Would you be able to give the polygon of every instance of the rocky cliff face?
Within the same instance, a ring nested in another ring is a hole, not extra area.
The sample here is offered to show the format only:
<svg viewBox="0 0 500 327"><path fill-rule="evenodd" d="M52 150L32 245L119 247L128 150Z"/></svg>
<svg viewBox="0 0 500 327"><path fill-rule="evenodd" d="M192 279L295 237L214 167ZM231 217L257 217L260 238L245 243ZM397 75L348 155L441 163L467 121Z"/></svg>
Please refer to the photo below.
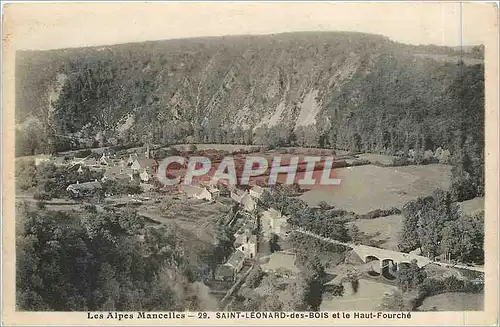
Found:
<svg viewBox="0 0 500 327"><path fill-rule="evenodd" d="M208 127L232 129L238 128L254 130L260 126L284 126L294 131L301 126L316 126L320 133L334 129L337 137L352 138L353 133L359 135L362 146L371 147L370 135L387 133L398 134L400 139L407 138L404 133L419 134L425 122L448 134L462 127L464 111L472 112L474 127L482 126L483 68L480 46L465 54L453 48L412 46L397 43L381 36L356 33L291 33L266 36L242 36L162 41L94 48L69 49L39 52L22 52L18 54L17 86L18 90L16 107L18 123L36 117L45 124L44 135L49 138L58 135L71 135L78 139L86 139L99 133L115 143L137 140L146 135L156 141L163 141L173 133L180 140ZM429 142L440 145L451 142L446 136L429 136Z"/></svg>

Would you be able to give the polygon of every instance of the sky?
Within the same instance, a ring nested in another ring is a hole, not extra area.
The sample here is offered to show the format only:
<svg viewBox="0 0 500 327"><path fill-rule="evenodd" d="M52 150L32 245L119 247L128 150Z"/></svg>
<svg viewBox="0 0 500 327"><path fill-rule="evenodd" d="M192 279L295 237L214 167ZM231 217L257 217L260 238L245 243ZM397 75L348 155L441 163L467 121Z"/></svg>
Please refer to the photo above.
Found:
<svg viewBox="0 0 500 327"><path fill-rule="evenodd" d="M474 45L484 43L483 35L486 28L493 28L498 19L493 8L494 4L441 2L427 3L374 3L280 2L254 3L250 2L227 3L221 2L157 3L91 3L12 3L4 6L3 41L17 49L50 49L87 46L105 45L152 40L206 36L265 34L299 31L354 31L385 35L395 41L414 44L459 45Z"/></svg>

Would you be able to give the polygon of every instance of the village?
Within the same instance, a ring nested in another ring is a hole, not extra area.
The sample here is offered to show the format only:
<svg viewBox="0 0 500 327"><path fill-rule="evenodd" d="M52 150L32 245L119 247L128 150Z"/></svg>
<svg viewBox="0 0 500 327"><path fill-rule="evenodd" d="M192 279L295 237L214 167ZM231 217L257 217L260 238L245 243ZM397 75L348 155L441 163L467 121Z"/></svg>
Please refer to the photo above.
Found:
<svg viewBox="0 0 500 327"><path fill-rule="evenodd" d="M102 209L109 207L119 210L127 210L131 207L153 228L173 227L191 240L189 246L200 243L215 249L221 239L230 240L231 244L226 244L221 257L213 258L216 263L209 278L204 281L222 309L230 309L242 294L247 294L252 287L248 283L256 269L267 276L273 276L286 285L301 274L297 262L297 240L305 236L287 221L289 217L274 208L265 205L262 198L269 186L265 183L266 174L250 179L249 185L232 185L226 180L222 179L214 183L209 174L197 178L189 185L184 185L183 180L187 165L172 165L167 172L180 179L177 185L165 185L158 182L157 173L161 160L167 156L206 156L217 165L227 154L239 160L249 153L259 153L264 156L283 152L266 152L259 149L241 149L230 151L209 148L199 151L195 146L159 148L145 144L144 146L117 151L109 148L91 149L61 153L56 156L40 155L31 158L37 167L50 164L81 177L64 186L68 210L90 203ZM325 292L322 307L327 308L338 305L349 307L352 300L367 309L374 309L384 296L397 289L394 272L383 272L387 267L394 268L393 264L383 264L384 260L366 261L374 256L361 254L363 248L348 246L354 250L350 256L330 251L323 260L327 266L327 274L332 278L324 285L334 291L339 287L343 288L344 296L331 296L332 292ZM359 174L366 170L366 175L359 175L360 182L366 183L373 179L372 170L397 173L390 165L399 157L388 158L378 155L354 155L342 154L336 156L335 167L341 167L335 171L350 179L344 187L302 189L296 183L288 186L291 194L305 200L317 209L319 199L331 199L343 209L350 209L350 203L354 193L347 192ZM364 244L374 245L381 232L387 234L389 241L382 245L383 249L396 250L392 244L396 242L401 218L397 214L375 219L366 219L371 213L353 208L346 214L365 213L348 224L361 226ZM426 271L436 271L439 276L448 276L450 269L435 264L427 266ZM385 219L397 222L396 227L385 231L376 223ZM324 156L332 155L332 151L307 149L307 153ZM365 301L362 295L367 293L382 294L376 301ZM361 291L352 288L352 275L360 278ZM119 192L109 187L110 183L126 186ZM388 208L398 201L377 204L377 208ZM439 164L424 169L441 173ZM362 209L365 203L374 206L368 201L357 201L357 208ZM238 161L237 174L241 177L243 165ZM254 292L267 292L264 285L256 288ZM454 269L453 276L464 277ZM374 210L377 215L388 211ZM322 244L326 244L332 240L324 239ZM331 196L332 189L337 196ZM59 211L64 206L56 206ZM366 194L369 199L375 196ZM96 200L95 194L101 194Z"/></svg>
<svg viewBox="0 0 500 327"><path fill-rule="evenodd" d="M104 184L110 181L139 185L141 194L116 194L106 193L101 205L110 205L120 208L132 205L137 207L139 214L153 222L157 226L174 223L192 232L204 218L211 221L200 224L205 228L199 237L207 242L214 241L213 229L220 214L229 208L234 207L232 218L225 223L233 232L233 252L228 254L223 263L218 265L214 273L214 282L224 285L221 302L227 303L228 298L244 280L253 267L261 264L260 257L268 258L262 262L268 262L271 251L269 245L270 239L289 235L290 229L285 216L275 209L262 206L259 200L266 189L259 180L251 182L249 186L240 186L230 185L223 179L214 185L209 178L201 178L191 185L182 184L167 186L158 183L156 176L159 163L150 147L147 145L142 148L138 148L120 153L114 153L105 149L100 152L92 151L85 157L78 157L66 154L60 154L56 156L42 155L34 157L35 166L39 166L47 163L73 170L83 175L85 169L102 174L100 179L78 181L66 187L67 195L79 203L87 201L97 192L101 192ZM172 213L166 214L161 208L164 203L173 201L194 210L188 219L183 219L181 213L174 213L175 209L169 208ZM278 268L263 264L264 271L269 273ZM179 172L186 167L178 167Z"/></svg>

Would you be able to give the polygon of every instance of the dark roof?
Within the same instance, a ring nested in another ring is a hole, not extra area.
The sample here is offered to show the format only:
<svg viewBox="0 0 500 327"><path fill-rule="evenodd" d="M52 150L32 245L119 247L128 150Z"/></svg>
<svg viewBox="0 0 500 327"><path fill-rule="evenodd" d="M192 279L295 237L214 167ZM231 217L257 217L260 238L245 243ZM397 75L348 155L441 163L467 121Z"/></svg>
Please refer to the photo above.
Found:
<svg viewBox="0 0 500 327"><path fill-rule="evenodd" d="M219 265L216 270L215 273L216 277L233 277L234 273L231 267L224 265Z"/></svg>
<svg viewBox="0 0 500 327"><path fill-rule="evenodd" d="M242 190L238 189L235 189L234 192L235 194L241 197L244 195L245 195L246 192Z"/></svg>
<svg viewBox="0 0 500 327"><path fill-rule="evenodd" d="M157 163L155 159L136 159L139 164L141 168L146 168L150 169L156 165L157 165Z"/></svg>
<svg viewBox="0 0 500 327"><path fill-rule="evenodd" d="M129 168L123 168L120 166L108 166L104 172L104 176L109 179L119 179L123 178L125 179L129 178L128 174L132 173L132 170Z"/></svg>
<svg viewBox="0 0 500 327"><path fill-rule="evenodd" d="M231 255L226 264L231 265L235 267L244 260L244 253L241 251L237 250Z"/></svg>

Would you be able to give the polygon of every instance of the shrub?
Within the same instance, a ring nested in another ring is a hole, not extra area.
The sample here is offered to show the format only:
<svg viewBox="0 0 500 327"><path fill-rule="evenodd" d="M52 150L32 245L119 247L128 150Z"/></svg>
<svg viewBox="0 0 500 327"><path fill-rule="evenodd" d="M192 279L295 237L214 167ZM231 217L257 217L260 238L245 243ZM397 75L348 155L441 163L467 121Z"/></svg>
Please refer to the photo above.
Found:
<svg viewBox="0 0 500 327"><path fill-rule="evenodd" d="M385 217L391 215L401 214L401 210L395 207L393 207L389 209L377 209L361 215L356 215L356 219L373 219L381 217Z"/></svg>

